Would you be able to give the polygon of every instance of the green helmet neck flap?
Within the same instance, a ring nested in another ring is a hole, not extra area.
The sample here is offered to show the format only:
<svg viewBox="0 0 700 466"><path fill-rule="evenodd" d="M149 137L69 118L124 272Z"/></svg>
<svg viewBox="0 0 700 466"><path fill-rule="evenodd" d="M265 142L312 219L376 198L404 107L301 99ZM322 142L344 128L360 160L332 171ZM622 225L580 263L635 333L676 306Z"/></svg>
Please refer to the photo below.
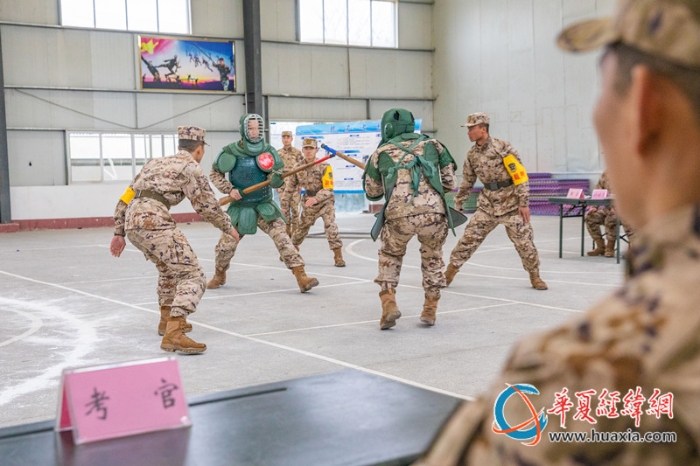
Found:
<svg viewBox="0 0 700 466"><path fill-rule="evenodd" d="M413 134L415 129L415 120L411 112L407 110L399 108L394 108L384 113L381 122L381 129L382 139L380 143L380 146L387 143L391 140L406 134ZM411 138L400 137L400 140L406 140Z"/></svg>

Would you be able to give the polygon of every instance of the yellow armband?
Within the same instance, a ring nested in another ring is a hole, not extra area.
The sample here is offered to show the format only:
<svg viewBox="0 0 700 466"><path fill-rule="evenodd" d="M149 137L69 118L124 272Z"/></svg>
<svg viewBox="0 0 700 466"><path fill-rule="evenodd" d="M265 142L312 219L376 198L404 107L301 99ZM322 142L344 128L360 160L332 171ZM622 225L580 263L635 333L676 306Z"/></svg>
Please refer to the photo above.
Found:
<svg viewBox="0 0 700 466"><path fill-rule="evenodd" d="M334 184L332 168L331 166L327 166L325 170L323 175L322 180L323 189L328 189L333 190L334 188Z"/></svg>
<svg viewBox="0 0 700 466"><path fill-rule="evenodd" d="M526 170L513 154L509 154L507 157L503 158L503 162L507 171L513 181L514 185L519 185L528 181L528 176Z"/></svg>
<svg viewBox="0 0 700 466"><path fill-rule="evenodd" d="M127 187L126 191L124 192L120 198L121 201L128 205L133 200L135 196L135 192L131 187Z"/></svg>

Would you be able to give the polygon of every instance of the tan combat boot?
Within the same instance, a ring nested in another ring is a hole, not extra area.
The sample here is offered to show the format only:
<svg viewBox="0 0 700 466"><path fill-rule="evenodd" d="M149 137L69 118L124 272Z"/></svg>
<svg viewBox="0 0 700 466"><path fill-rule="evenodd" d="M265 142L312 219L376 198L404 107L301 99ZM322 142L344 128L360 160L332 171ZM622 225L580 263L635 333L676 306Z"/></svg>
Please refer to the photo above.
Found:
<svg viewBox="0 0 700 466"><path fill-rule="evenodd" d="M459 269L451 264L448 264L448 265L444 275L445 275L447 286L449 286L452 282L456 274L458 273Z"/></svg>
<svg viewBox="0 0 700 466"><path fill-rule="evenodd" d="M615 242L613 239L612 241L608 240L605 246L604 258L605 257L610 257L608 258L614 257L615 253L614 254L615 248Z"/></svg>
<svg viewBox="0 0 700 466"><path fill-rule="evenodd" d="M600 238L596 238L594 239L595 243L595 248L587 253L588 256L599 256L604 254L605 250L605 243L604 239Z"/></svg>
<svg viewBox="0 0 700 466"><path fill-rule="evenodd" d="M307 276L304 269L304 266L298 266L291 269L297 280L300 291L304 293L310 290L319 284L318 280L315 278Z"/></svg>
<svg viewBox="0 0 700 466"><path fill-rule="evenodd" d="M424 323L430 326L434 326L436 319L436 314L439 297L437 298L430 297L426 294L422 313L419 319Z"/></svg>
<svg viewBox="0 0 700 466"><path fill-rule="evenodd" d="M532 286L537 290L547 290L548 288L546 283L541 279L539 275L539 271L534 271L536 272L531 272L529 273Z"/></svg>
<svg viewBox="0 0 700 466"><path fill-rule="evenodd" d="M345 267L346 265L342 255L342 248L338 247L338 248L333 249L334 255L335 266L338 267Z"/></svg>
<svg viewBox="0 0 700 466"><path fill-rule="evenodd" d="M215 274L213 278L207 283L206 288L209 289L216 289L220 287L226 283L226 270L215 269Z"/></svg>
<svg viewBox="0 0 700 466"><path fill-rule="evenodd" d="M401 313L397 305L395 297L395 289L388 289L380 292L379 294L382 305L382 316L380 322L380 328L383 330L391 328L396 325L396 320L401 317Z"/></svg>
<svg viewBox="0 0 700 466"><path fill-rule="evenodd" d="M161 315L159 324L158 329L158 335L163 336L165 332L166 326L167 321L170 316L171 306L161 306L160 309ZM183 329L185 333L191 332L193 326L185 321Z"/></svg>
<svg viewBox="0 0 700 466"><path fill-rule="evenodd" d="M206 344L198 343L186 336L182 328L186 319L183 315L178 317L169 317L167 321L165 333L161 343L161 349L171 352L180 351L184 353L190 354L203 353L206 349Z"/></svg>

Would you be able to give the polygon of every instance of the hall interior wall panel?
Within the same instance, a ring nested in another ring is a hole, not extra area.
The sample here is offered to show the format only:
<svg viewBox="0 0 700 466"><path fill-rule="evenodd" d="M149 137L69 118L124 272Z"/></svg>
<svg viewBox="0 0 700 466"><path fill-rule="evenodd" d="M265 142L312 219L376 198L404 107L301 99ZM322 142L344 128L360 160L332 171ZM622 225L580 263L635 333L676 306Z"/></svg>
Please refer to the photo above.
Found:
<svg viewBox="0 0 700 466"><path fill-rule="evenodd" d="M432 88L432 52L379 49L349 49L350 76L351 92L353 96L380 98L433 98Z"/></svg>
<svg viewBox="0 0 700 466"><path fill-rule="evenodd" d="M435 129L433 113L433 102L429 100L420 101L412 100L395 100L373 99L370 102L370 119L380 120L384 113L391 108L403 108L411 111L416 119L422 119L422 130L426 129L431 130Z"/></svg>
<svg viewBox="0 0 700 466"><path fill-rule="evenodd" d="M366 119L366 101L361 99L355 100L321 99L287 98L283 97L270 97L268 101L268 107L270 115L270 120L283 120L317 122L354 121Z"/></svg>
<svg viewBox="0 0 700 466"><path fill-rule="evenodd" d="M243 14L243 0L190 0L191 21L192 35L196 37L239 39L244 37ZM289 4L294 2L289 0Z"/></svg>
<svg viewBox="0 0 700 466"><path fill-rule="evenodd" d="M93 88L123 90L134 90L136 80L135 65L136 43L133 34L125 32L113 32L89 30L61 29L2 25L2 35L3 57L5 85L52 87Z"/></svg>
<svg viewBox="0 0 700 466"><path fill-rule="evenodd" d="M13 156L9 158L9 169L12 186L59 186L67 184L65 156L65 140L63 131L7 131L8 150Z"/></svg>
<svg viewBox="0 0 700 466"><path fill-rule="evenodd" d="M7 124L9 128L33 128L102 131L119 131L135 129L135 112L133 95L125 93L34 89L22 90L9 89L5 91Z"/></svg>
<svg viewBox="0 0 700 466"><path fill-rule="evenodd" d="M349 97L347 49L342 47L329 47L292 44L262 43L262 77L264 93L273 95L278 94L288 94L294 96Z"/></svg>
<svg viewBox="0 0 700 466"><path fill-rule="evenodd" d="M57 25L59 20L58 15L59 9L58 4L58 0L0 0L0 20L5 21L51 25Z"/></svg>
<svg viewBox="0 0 700 466"><path fill-rule="evenodd" d="M163 132L168 132L181 125L191 125L200 126L209 131L229 131L238 129L238 121L241 115L245 113L244 100L243 96L223 92L219 95L205 94L180 94L149 92L144 92L136 95L137 102L139 129L144 131Z"/></svg>
<svg viewBox="0 0 700 466"><path fill-rule="evenodd" d="M433 9L432 5L424 4L414 4L403 2L398 2L398 45L400 48L417 49L433 49Z"/></svg>
<svg viewBox="0 0 700 466"><path fill-rule="evenodd" d="M296 17L295 2L288 0L260 0L261 28L261 40L296 42Z"/></svg>

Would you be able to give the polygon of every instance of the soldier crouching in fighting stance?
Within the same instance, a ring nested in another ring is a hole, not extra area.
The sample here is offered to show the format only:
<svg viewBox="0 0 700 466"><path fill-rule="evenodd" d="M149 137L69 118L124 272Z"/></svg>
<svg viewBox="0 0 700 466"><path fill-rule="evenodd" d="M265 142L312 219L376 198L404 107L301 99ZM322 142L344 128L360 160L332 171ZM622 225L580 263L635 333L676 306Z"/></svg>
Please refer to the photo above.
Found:
<svg viewBox="0 0 700 466"><path fill-rule="evenodd" d="M381 231L381 244L378 265L379 272L375 281L381 288L382 315L380 325L381 330L393 327L401 314L397 305L395 296L407 244L413 236L417 236L420 243L421 265L425 298L421 321L430 326L434 325L440 292L446 285L443 269L442 249L449 229L453 227L451 215L445 202L444 193L455 187L455 173L456 165L448 150L438 140L414 133L414 117L409 111L402 109L392 109L385 113L381 121L382 141L367 163L363 177L364 189L369 200L377 200L383 196L386 200L384 211L385 223Z"/></svg>
<svg viewBox="0 0 700 466"><path fill-rule="evenodd" d="M278 171L283 167L283 163L276 150L264 141L262 131L263 122L261 116L254 114L241 116L240 123L241 140L224 147L214 163L210 175L211 182L222 192L229 194L233 199L228 209L232 225L236 227L242 238L233 238L223 234L215 249L215 275L207 284L207 288L212 289L218 288L226 283L226 273L240 241L245 234L255 234L258 228L270 236L285 264L296 277L300 291L303 293L318 285L318 279L307 276L304 269L304 261L293 245L286 231L284 217L279 208L273 200L271 188L279 188L284 182ZM247 194L242 194L242 190L266 180L271 172L270 185ZM229 180L224 176L227 172L229 176Z"/></svg>
<svg viewBox="0 0 700 466"><path fill-rule="evenodd" d="M206 351L206 345L192 340L184 334L193 328L186 320L186 316L194 312L205 290L206 279L195 254L184 235L170 215L169 207L179 204L186 196L200 216L221 230L229 239L238 239L238 233L231 225L229 216L222 212L200 164L205 151L205 129L183 125L178 128L179 150L174 156L149 160L119 200L114 214L115 232L110 247L113 256L119 257L125 248L125 233L133 245L141 251L147 259L155 263L159 273L158 292L161 317L157 333L163 336L161 348L167 351L180 351L186 353L200 353Z"/></svg>

